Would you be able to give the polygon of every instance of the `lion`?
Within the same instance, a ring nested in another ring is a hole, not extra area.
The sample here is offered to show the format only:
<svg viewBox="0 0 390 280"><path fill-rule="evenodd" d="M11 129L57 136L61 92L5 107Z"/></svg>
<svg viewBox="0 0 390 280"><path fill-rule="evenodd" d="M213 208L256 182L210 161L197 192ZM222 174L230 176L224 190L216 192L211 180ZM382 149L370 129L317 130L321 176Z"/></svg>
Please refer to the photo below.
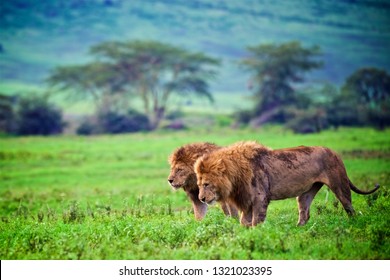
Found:
<svg viewBox="0 0 390 280"><path fill-rule="evenodd" d="M168 161L171 167L170 173L168 177L168 182L174 190L183 188L191 202L194 210L195 219L202 220L207 211L207 204L202 203L198 198L199 194L195 172L193 166L196 160L201 156L220 149L220 147L214 144L205 142L206 143L196 143L188 144L178 148L169 156ZM222 209L227 216L238 217L238 212L236 208L224 202L220 202Z"/></svg>
<svg viewBox="0 0 390 280"><path fill-rule="evenodd" d="M309 210L314 197L323 185L327 185L341 203L346 212L351 216L355 213L351 200L351 190L359 194L367 195L376 191L380 185L369 191L363 191L354 186L347 175L345 167L340 157L333 151L325 147L315 146L311 147L303 146L273 150L254 141L246 141L237 143L202 156L195 163L194 167L199 188L199 200L205 204L209 204L217 201L230 203L236 206L241 212L240 223L246 226L254 226L265 220L267 208L271 200L278 200L295 197L298 203L299 213L299 219L297 225L301 226L306 224L310 216Z"/></svg>

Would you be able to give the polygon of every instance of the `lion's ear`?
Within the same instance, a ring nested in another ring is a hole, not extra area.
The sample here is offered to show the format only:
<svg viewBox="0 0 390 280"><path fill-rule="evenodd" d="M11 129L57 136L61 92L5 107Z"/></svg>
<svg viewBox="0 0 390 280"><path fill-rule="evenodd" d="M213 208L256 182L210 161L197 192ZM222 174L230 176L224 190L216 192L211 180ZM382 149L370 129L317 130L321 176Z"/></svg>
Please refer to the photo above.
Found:
<svg viewBox="0 0 390 280"><path fill-rule="evenodd" d="M194 165L195 172L202 173L204 172L204 164L202 160L202 158L198 158L200 159L197 159Z"/></svg>
<svg viewBox="0 0 390 280"><path fill-rule="evenodd" d="M223 173L226 169L225 163L224 163L223 159L219 159L217 162L217 168L218 172L219 172Z"/></svg>
<svg viewBox="0 0 390 280"><path fill-rule="evenodd" d="M186 155L185 148L183 147L181 147L177 149L174 154L176 159L179 160L183 161L184 159L185 161Z"/></svg>

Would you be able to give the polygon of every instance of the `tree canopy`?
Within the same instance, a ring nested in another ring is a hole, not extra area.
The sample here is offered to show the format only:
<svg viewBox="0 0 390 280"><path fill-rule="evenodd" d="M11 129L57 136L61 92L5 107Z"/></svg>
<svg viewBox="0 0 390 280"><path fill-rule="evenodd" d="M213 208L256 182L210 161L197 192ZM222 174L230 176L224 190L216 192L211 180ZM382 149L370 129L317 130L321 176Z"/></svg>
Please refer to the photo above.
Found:
<svg viewBox="0 0 390 280"><path fill-rule="evenodd" d="M247 47L249 54L247 58L241 60L241 65L251 73L250 87L254 92L256 100L255 116L267 116L272 117L273 113L285 105L295 102L295 94L294 85L304 81L304 74L314 69L322 67L322 62L315 58L320 54L320 49L317 45L309 48L304 47L298 42L294 41L278 45L274 44L265 44Z"/></svg>
<svg viewBox="0 0 390 280"><path fill-rule="evenodd" d="M354 103L362 109L361 113L367 120L369 122L376 125L381 129L390 124L390 76L386 71L375 68L362 68L357 70L348 77L342 89L343 95L344 97L349 99L351 103Z"/></svg>
<svg viewBox="0 0 390 280"><path fill-rule="evenodd" d="M185 95L190 93L213 100L208 82L215 77L216 73L215 67L219 65L219 60L208 56L202 53L190 52L182 48L155 41L130 41L128 42L105 42L91 47L90 54L95 58L93 62L83 65L59 67L53 71L47 81L53 86L57 86L61 90L70 90L82 97L91 96L95 101L100 109L105 108L116 105L127 106L129 100L136 95L142 99L144 113L148 115L153 127L157 127L165 113L171 94Z"/></svg>
<svg viewBox="0 0 390 280"><path fill-rule="evenodd" d="M375 68L361 68L349 76L346 80L345 84L343 88L351 94L354 95L359 103L369 103L372 108L378 107L381 103L389 99L390 99L390 75L386 71Z"/></svg>

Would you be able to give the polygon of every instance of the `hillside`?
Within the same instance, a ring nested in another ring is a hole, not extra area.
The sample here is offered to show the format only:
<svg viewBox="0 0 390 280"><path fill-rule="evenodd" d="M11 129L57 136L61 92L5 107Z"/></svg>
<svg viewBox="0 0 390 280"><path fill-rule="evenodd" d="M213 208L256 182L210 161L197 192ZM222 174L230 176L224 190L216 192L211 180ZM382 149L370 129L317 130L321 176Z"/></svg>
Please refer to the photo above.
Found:
<svg viewBox="0 0 390 280"><path fill-rule="evenodd" d="M175 0L171 1L79 0L5 0L0 2L0 92L10 92L26 87L39 86L52 68L61 65L79 63L88 60L88 50L91 45L108 40L154 39L184 47L194 51L200 51L224 59L219 77L212 86L214 91L225 92L247 92L246 81L248 76L235 63L244 56L246 46L269 42L280 43L292 40L298 40L308 47L315 44L321 46L325 63L324 69L311 73L310 81L329 81L339 84L343 83L346 77L359 67L366 66L373 66L390 70L389 50L390 46L390 3L386 1L305 1L261 1L254 0L238 1L221 0L217 1L195 1Z"/></svg>

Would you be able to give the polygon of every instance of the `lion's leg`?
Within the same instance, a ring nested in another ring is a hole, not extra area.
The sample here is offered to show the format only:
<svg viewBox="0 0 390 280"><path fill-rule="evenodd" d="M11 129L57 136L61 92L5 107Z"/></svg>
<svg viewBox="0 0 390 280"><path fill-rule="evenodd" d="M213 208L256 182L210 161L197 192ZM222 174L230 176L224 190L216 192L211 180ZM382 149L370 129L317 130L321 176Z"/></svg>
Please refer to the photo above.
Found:
<svg viewBox="0 0 390 280"><path fill-rule="evenodd" d="M230 216L235 218L238 217L238 212L237 208L233 205L225 202L221 202L221 206L226 216Z"/></svg>
<svg viewBox="0 0 390 280"><path fill-rule="evenodd" d="M355 214L354 208L352 206L351 191L349 185L349 181L347 177L342 174L340 174L337 178L333 178L330 181L328 186L338 199L340 201L348 215L351 216Z"/></svg>
<svg viewBox="0 0 390 280"><path fill-rule="evenodd" d="M247 212L242 211L240 219L241 226L242 225L249 227L252 226L252 212L251 210Z"/></svg>
<svg viewBox="0 0 390 280"><path fill-rule="evenodd" d="M299 219L297 225L301 226L306 224L310 217L310 206L315 196L320 189L323 185L322 183L314 183L311 189L308 191L302 194L296 198L298 203L299 215Z"/></svg>
<svg viewBox="0 0 390 280"><path fill-rule="evenodd" d="M265 195L260 195L260 196L256 198L254 203L253 210L252 222L252 226L256 226L259 223L264 222L265 218L266 218L266 214L269 203L269 199L267 199Z"/></svg>
<svg viewBox="0 0 390 280"><path fill-rule="evenodd" d="M229 216L230 215L229 210L228 204L225 202L221 202L220 204L223 211L226 216Z"/></svg>
<svg viewBox="0 0 390 280"><path fill-rule="evenodd" d="M221 207L226 216L237 217L238 217L238 212L235 206L234 206L230 204L225 202L221 202Z"/></svg>
<svg viewBox="0 0 390 280"><path fill-rule="evenodd" d="M349 216L353 216L355 213L354 209L352 205L351 199L351 195L350 190L342 190L344 191L338 190L334 191L332 190L343 206L343 207Z"/></svg>
<svg viewBox="0 0 390 280"><path fill-rule="evenodd" d="M192 201L193 208L196 221L197 220L202 220L204 217L207 211L208 205L199 201Z"/></svg>
<svg viewBox="0 0 390 280"><path fill-rule="evenodd" d="M207 205L207 204L201 202L198 198L198 191L194 191L190 192L187 192L187 194L192 203L194 213L196 221L197 220L202 220L204 217L207 211L208 206Z"/></svg>
<svg viewBox="0 0 390 280"><path fill-rule="evenodd" d="M234 205L230 204L228 204L229 208L230 216L236 218L239 216L238 210Z"/></svg>

